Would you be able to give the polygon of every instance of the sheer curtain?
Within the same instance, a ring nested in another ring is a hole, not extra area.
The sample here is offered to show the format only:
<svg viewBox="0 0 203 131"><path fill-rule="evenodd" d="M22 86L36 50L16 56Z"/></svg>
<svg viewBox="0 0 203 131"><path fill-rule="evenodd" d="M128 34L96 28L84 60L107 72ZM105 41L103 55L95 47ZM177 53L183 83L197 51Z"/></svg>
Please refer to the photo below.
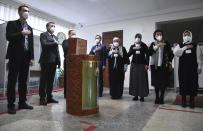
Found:
<svg viewBox="0 0 203 131"><path fill-rule="evenodd" d="M40 16L35 15L31 13L29 16L28 21L29 25L33 28L34 35L38 35L42 32L46 31L46 23L50 21L46 19L45 19ZM0 4L0 24L11 20L15 20L19 18L18 12L16 7L5 5L1 3ZM56 35L59 32L63 32L67 35L69 28L66 27L62 25L56 23Z"/></svg>

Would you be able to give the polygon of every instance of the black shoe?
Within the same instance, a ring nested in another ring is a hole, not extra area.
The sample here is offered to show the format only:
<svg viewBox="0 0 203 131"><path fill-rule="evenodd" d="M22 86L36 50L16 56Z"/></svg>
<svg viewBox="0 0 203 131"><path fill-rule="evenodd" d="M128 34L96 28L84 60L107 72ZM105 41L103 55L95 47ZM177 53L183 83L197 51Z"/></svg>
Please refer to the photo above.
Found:
<svg viewBox="0 0 203 131"><path fill-rule="evenodd" d="M33 108L34 107L29 105L26 103L22 103L24 104L19 104L18 108L21 109L27 109L32 110Z"/></svg>
<svg viewBox="0 0 203 131"><path fill-rule="evenodd" d="M138 96L135 96L133 99L133 101L137 101L138 100Z"/></svg>
<svg viewBox="0 0 203 131"><path fill-rule="evenodd" d="M16 110L15 107L8 107L8 114L16 114Z"/></svg>
<svg viewBox="0 0 203 131"><path fill-rule="evenodd" d="M144 102L144 97L141 97L140 100L142 102Z"/></svg>
<svg viewBox="0 0 203 131"><path fill-rule="evenodd" d="M40 99L40 105L42 105L46 106L47 104L46 100L44 99Z"/></svg>
<svg viewBox="0 0 203 131"><path fill-rule="evenodd" d="M52 98L51 99L47 99L47 103L58 103L58 101Z"/></svg>
<svg viewBox="0 0 203 131"><path fill-rule="evenodd" d="M99 97L102 97L104 95L100 94L99 93Z"/></svg>

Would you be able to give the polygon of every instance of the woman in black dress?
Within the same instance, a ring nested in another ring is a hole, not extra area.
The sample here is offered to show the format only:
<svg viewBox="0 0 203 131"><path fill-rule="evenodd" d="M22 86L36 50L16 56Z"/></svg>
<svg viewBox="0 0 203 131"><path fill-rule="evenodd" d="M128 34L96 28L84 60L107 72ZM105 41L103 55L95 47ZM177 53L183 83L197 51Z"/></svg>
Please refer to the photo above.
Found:
<svg viewBox="0 0 203 131"><path fill-rule="evenodd" d="M140 97L140 101L142 102L144 101L144 97L148 96L149 92L148 77L148 72L147 74L148 69L149 59L149 53L147 45L141 41L142 37L142 35L140 34L136 34L135 37L135 42L133 45L132 44L128 53L128 57L133 56L131 63L130 74L129 94L135 97L132 99L138 101L138 96Z"/></svg>
<svg viewBox="0 0 203 131"><path fill-rule="evenodd" d="M187 103L186 102L186 95L190 95L190 107L194 109L195 105L194 99L197 94L198 84L198 68L196 51L199 46L197 46L197 43L192 42L192 34L189 30L185 30L183 34L183 43L178 44L175 48L174 50L174 54L179 57L179 66L178 71L179 79L180 95L182 95L182 107L186 107Z"/></svg>
<svg viewBox="0 0 203 131"><path fill-rule="evenodd" d="M155 91L156 95L155 104L164 104L164 94L167 86L169 86L170 71L172 71L172 67L171 63L173 58L173 53L171 49L171 47L169 43L163 39L163 31L161 30L156 30L153 35L155 41L151 43L150 47L149 48L150 61L151 77L151 85L155 87ZM161 92L161 95L158 94Z"/></svg>
<svg viewBox="0 0 203 131"><path fill-rule="evenodd" d="M120 39L118 37L114 37L113 39L113 43L110 47L107 52L108 54L109 72L110 91L110 96L111 94L112 99L119 99L121 98L123 94L123 90L124 82L125 73L127 70L127 66L130 62L129 63L129 59L127 55L127 51L126 51L125 47L121 46L120 43Z"/></svg>

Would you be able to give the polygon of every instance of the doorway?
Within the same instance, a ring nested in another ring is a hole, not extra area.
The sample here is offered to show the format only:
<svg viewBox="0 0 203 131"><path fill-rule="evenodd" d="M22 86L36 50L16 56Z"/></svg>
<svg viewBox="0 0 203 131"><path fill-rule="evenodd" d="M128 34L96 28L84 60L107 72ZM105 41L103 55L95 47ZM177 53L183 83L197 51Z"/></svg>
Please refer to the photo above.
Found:
<svg viewBox="0 0 203 131"><path fill-rule="evenodd" d="M160 29L163 30L164 34L164 36L166 39L173 47L174 43L179 43L183 42L183 33L186 29L191 31L192 32L193 42L202 43L203 43L203 17L195 17L193 18L184 19L169 21L157 22L156 25L156 29ZM178 58L176 57L174 57L174 71L171 75L171 79L170 83L171 87L177 88L179 87L178 76ZM199 88L203 89L203 74L202 72L199 76Z"/></svg>

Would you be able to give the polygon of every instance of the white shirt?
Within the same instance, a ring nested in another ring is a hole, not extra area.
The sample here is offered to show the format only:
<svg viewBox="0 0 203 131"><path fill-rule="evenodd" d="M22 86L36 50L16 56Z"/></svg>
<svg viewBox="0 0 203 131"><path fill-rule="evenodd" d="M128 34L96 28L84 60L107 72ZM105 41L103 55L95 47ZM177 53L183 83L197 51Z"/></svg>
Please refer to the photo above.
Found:
<svg viewBox="0 0 203 131"><path fill-rule="evenodd" d="M163 57L164 47L163 46L159 47L157 46L158 42L156 40L155 42L155 46L154 44L153 49L155 52L150 58L150 65L161 66L162 65Z"/></svg>
<svg viewBox="0 0 203 131"><path fill-rule="evenodd" d="M197 57L198 69L201 69L203 62L203 45L198 46L200 45L198 44L196 49ZM180 48L179 43L174 49L173 51L174 55L178 56L176 57L180 57L184 54L183 53L187 48L186 44L184 47Z"/></svg>

